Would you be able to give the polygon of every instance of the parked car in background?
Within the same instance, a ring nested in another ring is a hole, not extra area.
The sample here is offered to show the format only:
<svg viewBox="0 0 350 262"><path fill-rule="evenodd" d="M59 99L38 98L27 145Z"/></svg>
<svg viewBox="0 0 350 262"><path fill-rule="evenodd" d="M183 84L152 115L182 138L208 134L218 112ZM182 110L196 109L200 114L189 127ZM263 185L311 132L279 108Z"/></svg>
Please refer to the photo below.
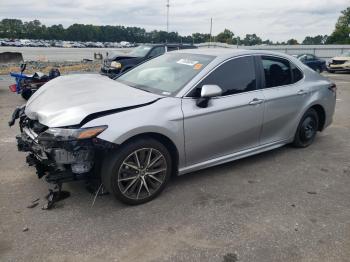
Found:
<svg viewBox="0 0 350 262"><path fill-rule="evenodd" d="M333 57L328 65L328 69L327 67L328 72L333 73L337 71L350 71L350 51L348 51L341 54L341 55L337 57Z"/></svg>
<svg viewBox="0 0 350 262"><path fill-rule="evenodd" d="M39 177L46 176L47 181L58 184L70 181L100 177L107 190L126 204L139 204L152 200L164 189L171 175L184 174L270 150L292 143L297 147L306 147L312 144L317 133L331 124L336 102L336 87L328 79L306 67L300 60L281 53L253 50L211 48L170 52L146 62L123 74L114 80L98 75L70 75L57 78L47 83L33 95L25 106L17 109L12 118L19 118L21 135L17 137L18 149L29 153L26 161L31 165L36 166Z"/></svg>
<svg viewBox="0 0 350 262"><path fill-rule="evenodd" d="M312 54L301 54L296 57L302 62L311 68L315 71L319 73L320 73L326 70L326 61L322 59L321 59L316 56Z"/></svg>
<svg viewBox="0 0 350 262"><path fill-rule="evenodd" d="M147 44L139 46L130 52L125 54L123 53L111 53L107 55L103 62L101 69L101 74L109 76L111 78L113 78L119 74L129 70L139 64L145 61L171 51L183 49L193 49L198 47L192 45L178 44Z"/></svg>

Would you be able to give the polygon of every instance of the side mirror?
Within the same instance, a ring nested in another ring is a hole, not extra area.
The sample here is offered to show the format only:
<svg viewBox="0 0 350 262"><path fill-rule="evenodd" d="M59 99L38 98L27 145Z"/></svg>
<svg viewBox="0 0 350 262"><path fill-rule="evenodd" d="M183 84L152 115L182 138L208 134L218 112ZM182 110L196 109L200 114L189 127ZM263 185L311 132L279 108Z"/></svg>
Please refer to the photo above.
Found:
<svg viewBox="0 0 350 262"><path fill-rule="evenodd" d="M23 73L25 71L26 67L26 63L22 63L20 66L21 73Z"/></svg>
<svg viewBox="0 0 350 262"><path fill-rule="evenodd" d="M215 85L203 85L201 89L201 95L199 99L198 99L196 103L198 107L204 108L208 106L208 101L209 103L210 98L214 97L219 96L222 94L222 90L219 86Z"/></svg>
<svg viewBox="0 0 350 262"><path fill-rule="evenodd" d="M209 98L211 97L220 96L222 94L222 90L219 86L215 85L203 85L201 89L201 97Z"/></svg>

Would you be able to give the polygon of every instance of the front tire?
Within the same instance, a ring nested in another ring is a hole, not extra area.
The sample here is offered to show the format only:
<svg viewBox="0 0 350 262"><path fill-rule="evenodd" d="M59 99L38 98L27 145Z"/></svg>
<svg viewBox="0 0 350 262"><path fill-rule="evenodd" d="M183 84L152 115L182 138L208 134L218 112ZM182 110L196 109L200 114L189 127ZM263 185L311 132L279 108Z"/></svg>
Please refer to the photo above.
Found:
<svg viewBox="0 0 350 262"><path fill-rule="evenodd" d="M165 187L171 175L172 165L171 157L169 152L165 146L156 140L151 139L138 139L130 142L124 145L117 151L107 156L103 164L101 177L104 185L110 193L112 193L117 199L126 204L133 205L138 205L150 201L159 195Z"/></svg>
<svg viewBox="0 0 350 262"><path fill-rule="evenodd" d="M304 114L298 126L293 143L293 145L300 148L304 148L307 147L312 144L316 136L318 130L319 124L319 118L317 112L312 108L311 108Z"/></svg>

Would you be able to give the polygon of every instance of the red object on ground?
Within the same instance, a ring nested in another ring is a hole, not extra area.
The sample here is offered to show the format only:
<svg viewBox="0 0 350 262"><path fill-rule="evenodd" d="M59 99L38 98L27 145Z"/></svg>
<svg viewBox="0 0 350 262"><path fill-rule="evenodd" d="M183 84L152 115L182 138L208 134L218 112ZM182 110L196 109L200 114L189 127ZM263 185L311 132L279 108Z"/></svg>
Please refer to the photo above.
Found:
<svg viewBox="0 0 350 262"><path fill-rule="evenodd" d="M12 84L14 85L10 85L9 88L11 92L16 92L16 88L17 90L16 85L17 84Z"/></svg>

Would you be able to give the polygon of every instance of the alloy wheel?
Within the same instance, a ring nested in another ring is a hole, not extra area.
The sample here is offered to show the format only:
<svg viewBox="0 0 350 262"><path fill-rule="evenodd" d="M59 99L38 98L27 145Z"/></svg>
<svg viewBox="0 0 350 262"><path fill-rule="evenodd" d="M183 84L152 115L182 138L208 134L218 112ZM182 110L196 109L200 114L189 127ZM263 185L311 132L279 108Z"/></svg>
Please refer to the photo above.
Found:
<svg viewBox="0 0 350 262"><path fill-rule="evenodd" d="M315 119L310 116L305 118L302 124L301 129L300 137L303 142L306 142L312 139L315 135L317 131L317 123Z"/></svg>
<svg viewBox="0 0 350 262"><path fill-rule="evenodd" d="M127 198L135 200L141 200L150 197L155 194L165 181L167 172L167 163L163 154L155 148L143 148L134 151L124 159L119 169L117 179L117 183L121 193Z"/></svg>

